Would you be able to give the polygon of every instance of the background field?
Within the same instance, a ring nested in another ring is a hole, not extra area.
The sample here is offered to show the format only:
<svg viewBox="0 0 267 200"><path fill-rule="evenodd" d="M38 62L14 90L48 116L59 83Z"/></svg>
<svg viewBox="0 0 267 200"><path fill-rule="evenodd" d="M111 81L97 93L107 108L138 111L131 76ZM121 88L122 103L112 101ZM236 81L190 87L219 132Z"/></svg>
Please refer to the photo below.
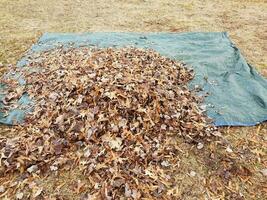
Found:
<svg viewBox="0 0 267 200"><path fill-rule="evenodd" d="M198 31L227 31L232 39L241 50L248 62L254 65L263 76L267 77L267 4L264 0L201 0L197 1L189 0L185 1L171 0L111 0L107 1L101 0L80 1L76 0L59 0L55 1L47 0L0 0L0 64L15 63L34 42L45 32L73 32L108 31L161 32L159 31L175 32ZM267 167L267 123L255 127L245 128L223 128L225 140L218 142L214 141L207 145L201 151L181 141L178 145L182 148L180 167L176 175L177 179L177 191L169 191L180 193L181 199L197 199L201 198L214 199L267 199L266 192L267 179L259 171ZM62 171L56 174L47 175L47 177L39 177L37 182L44 190L44 194L51 197L63 196L68 199L77 198L81 195L75 192L79 179L84 184L82 192L86 193L86 185L87 179L79 171L79 165L71 171ZM0 183L19 177L18 173L0 179ZM0 125L0 134L9 134L9 128ZM1 197L14 193L16 189L10 188ZM229 145L234 152L225 151ZM5 71L7 67L0 67L1 72ZM195 176L188 175L192 171L196 172Z"/></svg>

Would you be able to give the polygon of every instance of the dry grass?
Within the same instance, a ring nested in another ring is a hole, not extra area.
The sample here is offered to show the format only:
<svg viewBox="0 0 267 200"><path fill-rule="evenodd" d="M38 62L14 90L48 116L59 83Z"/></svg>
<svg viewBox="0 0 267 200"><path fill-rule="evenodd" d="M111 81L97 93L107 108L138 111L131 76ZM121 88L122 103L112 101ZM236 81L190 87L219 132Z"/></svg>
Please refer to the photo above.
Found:
<svg viewBox="0 0 267 200"><path fill-rule="evenodd" d="M263 0L253 0L247 1L239 0L213 1L209 0L195 1L191 0L185 1L157 0L153 1L143 0L115 0L105 1L101 0L89 1L68 0L48 1L35 0L37 1L21 0L14 1L6 0L0 0L0 63L15 63L32 44L45 32L77 32L100 31L132 31L136 32L165 31L177 32L192 31L227 31L250 63L254 65L267 78L267 49L266 45L267 39L267 3ZM266 156L267 150L266 142L267 132L267 123L255 127L245 128L224 128L225 138L223 143L213 142L206 145L204 149L200 151L181 141L176 144L182 149L179 169L176 176L177 180L177 191L171 191L180 193L181 199L238 199L243 195L245 199L267 199L266 179L259 171L267 166L267 160ZM67 199L77 199L79 195L75 191L78 180L89 185L89 180L80 173L78 165L72 170L62 171L58 173L36 178L37 184L44 188L45 193L52 197L61 196ZM0 134L8 134L8 127L1 126ZM234 153L229 153L224 149L230 145ZM196 176L192 177L187 174L195 170ZM17 178L21 175L13 175L12 178ZM7 181L0 178L0 183ZM86 185L82 191L86 193ZM13 190L9 188L8 193Z"/></svg>

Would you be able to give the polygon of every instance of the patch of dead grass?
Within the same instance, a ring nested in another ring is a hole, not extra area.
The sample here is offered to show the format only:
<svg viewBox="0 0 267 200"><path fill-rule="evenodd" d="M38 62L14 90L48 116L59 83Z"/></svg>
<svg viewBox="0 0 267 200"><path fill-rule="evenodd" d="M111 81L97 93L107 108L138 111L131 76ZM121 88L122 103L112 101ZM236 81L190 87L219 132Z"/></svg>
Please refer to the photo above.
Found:
<svg viewBox="0 0 267 200"><path fill-rule="evenodd" d="M105 1L101 0L93 1L65 1L61 0L55 1L32 1L20 0L16 1L0 0L0 63L15 63L33 43L35 43L43 32L77 32L100 31L132 31L136 32L167 31L181 32L186 31L227 31L250 63L254 65L263 75L267 76L267 50L266 46L267 36L267 5L264 0L257 0L243 1L239 0L231 1L208 0L202 1L167 1L159 0L155 1L133 0L124 1L118 0ZM266 192L266 180L259 171L267 166L266 151L267 124L252 127L224 128L226 141L223 145L213 142L202 151L197 150L180 141L182 152L180 166L177 171L177 190L183 199L205 198L210 199L237 199L243 195L247 199L264 199ZM39 177L39 184L43 187L45 192L53 197L59 196L69 199L75 199L79 197L75 192L78 180L89 185L88 178L79 172L79 165L72 170L62 171L58 174L49 174L45 177ZM9 134L8 127L1 126L0 134ZM230 145L233 150L232 155L225 151L226 145ZM197 175L193 177L189 176L190 171L195 171ZM13 178L18 178L20 175L14 173ZM251 171L250 176L245 169ZM7 181L0 178L1 182Z"/></svg>

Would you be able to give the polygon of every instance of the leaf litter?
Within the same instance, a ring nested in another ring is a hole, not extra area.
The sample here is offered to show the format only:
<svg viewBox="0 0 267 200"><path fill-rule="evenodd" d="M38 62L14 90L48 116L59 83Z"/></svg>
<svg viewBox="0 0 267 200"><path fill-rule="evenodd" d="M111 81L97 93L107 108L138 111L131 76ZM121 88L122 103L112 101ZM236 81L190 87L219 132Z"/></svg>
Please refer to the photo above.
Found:
<svg viewBox="0 0 267 200"><path fill-rule="evenodd" d="M89 197L100 199L115 199L122 197L134 199L149 198L169 199L173 195L167 192L175 186L175 180L172 175L179 160L179 154L180 150L175 143L178 137L197 146L198 150L204 148L203 142L213 136L221 135L211 122L200 107L201 100L186 86L193 77L193 72L184 64L162 56L153 50L146 50L134 48L80 48L58 48L34 55L26 66L22 68L13 68L14 72L20 72L25 80L26 84L22 86L11 78L6 77L2 82L9 86L9 91L12 95L5 98L5 104L11 108L19 106L16 101L21 94L27 92L35 104L33 111L26 116L25 123L14 127L12 131L20 133L15 137L10 138L1 136L0 141L1 154L0 163L1 174L17 171L25 173L27 178L36 173L55 172L60 168L75 163L82 165L83 174L88 176L92 184L88 192ZM38 196L44 193L43 189L37 188L32 196ZM67 152L76 152L71 157ZM23 197L22 193L18 193L17 198ZM84 187L80 182L78 189Z"/></svg>

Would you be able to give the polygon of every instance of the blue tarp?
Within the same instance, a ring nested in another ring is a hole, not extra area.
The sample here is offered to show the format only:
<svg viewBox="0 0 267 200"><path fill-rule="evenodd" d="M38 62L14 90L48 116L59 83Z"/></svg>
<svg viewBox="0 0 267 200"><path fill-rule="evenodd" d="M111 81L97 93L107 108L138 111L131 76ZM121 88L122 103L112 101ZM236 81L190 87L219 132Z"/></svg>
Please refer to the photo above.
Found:
<svg viewBox="0 0 267 200"><path fill-rule="evenodd" d="M195 72L195 76L193 80L190 84L191 89L196 86L203 87L203 91L198 95L208 94L204 102L204 106L206 106L208 116L213 119L216 126L251 126L267 120L267 80L260 76L252 66L247 63L237 47L231 41L227 33L221 33L216 33L86 33L82 34L66 33L47 33L42 36L37 43L33 45L29 53L18 62L18 68L28 63L26 58L34 52L40 52L54 48L61 45L68 47L73 46L116 47L133 46L141 48L148 48L156 50L161 54L170 58L182 61L193 68ZM24 115L27 110L14 110L7 116L0 112L0 123L11 124L14 119L22 123ZM26 105L29 100L26 93L21 101ZM0 103L0 108L4 106Z"/></svg>

